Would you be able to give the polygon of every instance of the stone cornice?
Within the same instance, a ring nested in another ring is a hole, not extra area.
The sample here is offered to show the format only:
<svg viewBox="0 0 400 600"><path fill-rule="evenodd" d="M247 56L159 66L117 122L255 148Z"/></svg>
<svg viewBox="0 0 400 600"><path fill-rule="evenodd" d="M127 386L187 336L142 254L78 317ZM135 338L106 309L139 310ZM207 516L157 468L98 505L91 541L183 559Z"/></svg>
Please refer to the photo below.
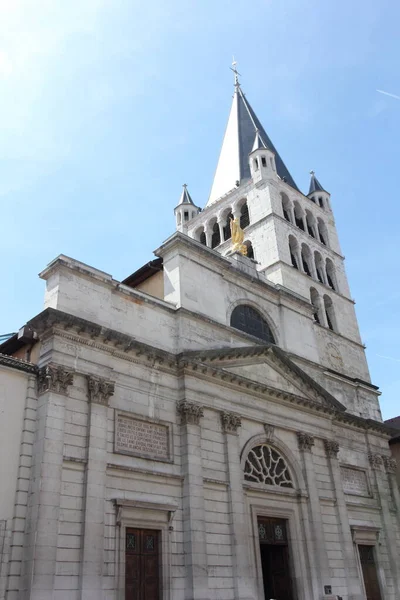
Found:
<svg viewBox="0 0 400 600"><path fill-rule="evenodd" d="M114 290L121 293L138 299L138 300L158 306L172 312L176 310L175 306L161 299L150 295L140 290L132 288L116 280L109 274L94 268L64 255L60 255L49 264L39 275L42 279L46 280L55 272L60 269L67 269L78 274L78 276L96 280L106 286L110 287Z"/></svg>
<svg viewBox="0 0 400 600"><path fill-rule="evenodd" d="M211 365L223 361L240 358L264 357L271 362L276 364L277 368L293 378L300 380L302 386L311 397L307 400L311 402L316 402L319 407L321 403L318 399L322 397L326 405L326 409L345 412L346 408L291 360L279 347L271 344L262 344L264 345L230 348L224 348L216 350L210 350L187 352L179 355L181 363L190 362L194 362ZM223 371L223 373L236 377L229 372ZM241 379L248 380L238 375L235 376ZM252 384L260 387L260 384ZM262 386L269 389L266 385Z"/></svg>
<svg viewBox="0 0 400 600"><path fill-rule="evenodd" d="M166 351L135 340L133 337L84 319L52 308L49 308L44 311L29 321L29 325L37 331L40 336L54 334L71 339L83 344L90 343L87 345L93 346L95 341L99 344L96 347L100 349L111 351L112 353L119 352L122 358L127 354L163 364L172 368L176 368L176 356Z"/></svg>
<svg viewBox="0 0 400 600"><path fill-rule="evenodd" d="M335 414L335 410L326 404L273 388L265 384L255 382L249 379L222 369L202 363L188 360L179 362L181 369L186 372L195 374L196 377L207 379L212 379L225 387L229 386L256 393L260 396L267 396L274 399L284 401L311 409L317 412L333 415Z"/></svg>
<svg viewBox="0 0 400 600"><path fill-rule="evenodd" d="M282 286L277 285L269 281L264 277L261 279L256 279L251 275L236 268L231 261L215 250L201 244L194 239L180 232L176 232L165 241L154 253L158 257L164 258L165 252L175 248L184 248L200 256L207 256L207 260L215 262L218 266L218 269L226 273L231 273L240 278L241 278L264 291L267 290L274 295L278 296L284 296L293 301L301 303L302 305L309 306L309 300Z"/></svg>
<svg viewBox="0 0 400 600"><path fill-rule="evenodd" d="M374 431L389 438L395 430L382 422L371 419L365 419L361 417L354 415L350 413L338 413L333 423L341 427L344 424L349 426L354 429L354 428L365 431Z"/></svg>
<svg viewBox="0 0 400 600"><path fill-rule="evenodd" d="M36 375L38 373L38 369L37 365L22 360L8 355L0 354L0 366L3 366L18 370L23 371L27 373Z"/></svg>

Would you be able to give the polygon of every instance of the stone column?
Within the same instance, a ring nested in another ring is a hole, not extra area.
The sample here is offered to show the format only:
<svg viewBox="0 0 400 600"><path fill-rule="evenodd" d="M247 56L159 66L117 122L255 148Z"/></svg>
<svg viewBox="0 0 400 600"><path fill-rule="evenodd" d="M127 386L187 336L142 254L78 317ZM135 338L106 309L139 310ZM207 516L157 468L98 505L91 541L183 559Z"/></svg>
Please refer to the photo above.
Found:
<svg viewBox="0 0 400 600"><path fill-rule="evenodd" d="M224 238L224 232L223 230L224 226L224 222L220 220L219 219L218 223L220 235L220 243L223 243L225 241Z"/></svg>
<svg viewBox="0 0 400 600"><path fill-rule="evenodd" d="M65 405L69 386L73 384L73 371L59 365L49 364L39 370L38 385L39 397L37 407L36 435L34 447L32 494L29 510L30 517L27 526L27 536L30 540L29 557L27 567L27 584L29 600L51 600L53 596L54 580L56 568L56 558L63 460Z"/></svg>
<svg viewBox="0 0 400 600"><path fill-rule="evenodd" d="M363 592L360 580L349 521L338 459L339 446L338 442L331 440L324 440L325 451L327 456L332 480L333 482L336 501L336 510L340 533L341 544L345 566L345 574L349 600L361 600Z"/></svg>
<svg viewBox="0 0 400 600"><path fill-rule="evenodd" d="M18 600L20 597L20 592L23 588L23 584L21 580L22 564L24 553L25 542L24 533L26 526L26 521L28 505L28 495L31 472L34 437L36 425L37 394L36 389L36 376L30 375L28 378L20 451L14 513L12 528L12 535L10 543L10 558L8 576L5 593L6 600Z"/></svg>
<svg viewBox="0 0 400 600"><path fill-rule="evenodd" d="M184 477L183 490L183 528L186 575L185 580L185 600L209 600L208 584L206 534L202 464L200 419L203 415L203 406L182 399L177 406L177 410L181 417L181 435L182 469Z"/></svg>
<svg viewBox="0 0 400 600"><path fill-rule="evenodd" d="M207 223L204 227L204 231L206 238L206 245L211 248L212 242L212 232Z"/></svg>
<svg viewBox="0 0 400 600"><path fill-rule="evenodd" d="M314 445L314 437L304 432L297 432L299 449L301 450L303 466L308 494L309 495L308 506L308 519L310 524L311 540L312 554L315 558L315 562L310 565L312 576L312 586L314 599L319 599L323 594L324 585L329 585L331 579L324 538L322 517L315 475L314 465L312 455L312 448Z"/></svg>
<svg viewBox="0 0 400 600"><path fill-rule="evenodd" d="M384 470L384 461L382 456L377 453L369 453L368 456L370 464L374 474L375 483L381 507L381 518L383 523L383 527L385 535L387 550L393 578L393 584L397 596L400 597L400 585L396 533L393 527L389 505L388 490L388 484Z"/></svg>
<svg viewBox="0 0 400 600"><path fill-rule="evenodd" d="M101 378L88 375L87 380L89 402L87 444L88 449L85 482L84 513L84 525L81 568L81 600L96 600L102 596L102 584L104 561L104 506L106 483L107 449L107 421L109 398L114 394L114 383Z"/></svg>
<svg viewBox="0 0 400 600"><path fill-rule="evenodd" d="M220 416L225 439L225 449L229 488L229 504L234 584L235 582L235 600L251 600L255 598L253 586L250 577L251 572L248 543L248 528L246 524L245 498L243 491L243 475L240 460L240 450L237 431L241 424L241 418L235 414L223 411Z"/></svg>

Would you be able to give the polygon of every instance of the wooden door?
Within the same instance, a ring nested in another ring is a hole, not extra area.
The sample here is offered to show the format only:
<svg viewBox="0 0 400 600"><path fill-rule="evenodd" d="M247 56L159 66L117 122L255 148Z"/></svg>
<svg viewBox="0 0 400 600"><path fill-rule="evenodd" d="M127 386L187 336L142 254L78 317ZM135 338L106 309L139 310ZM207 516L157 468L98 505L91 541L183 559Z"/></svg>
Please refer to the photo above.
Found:
<svg viewBox="0 0 400 600"><path fill-rule="evenodd" d="M271 598L278 600L293 600L291 577L289 569L288 552L287 546L261 544L260 546L262 567L265 599L268 600Z"/></svg>
<svg viewBox="0 0 400 600"><path fill-rule="evenodd" d="M125 600L159 600L160 596L159 575L160 564L159 563L159 544L160 538L159 531L152 530L132 529L126 529L126 551L125 574Z"/></svg>
<svg viewBox="0 0 400 600"><path fill-rule="evenodd" d="M360 545L358 546L366 595L367 600L382 600L379 584L374 554L374 546Z"/></svg>

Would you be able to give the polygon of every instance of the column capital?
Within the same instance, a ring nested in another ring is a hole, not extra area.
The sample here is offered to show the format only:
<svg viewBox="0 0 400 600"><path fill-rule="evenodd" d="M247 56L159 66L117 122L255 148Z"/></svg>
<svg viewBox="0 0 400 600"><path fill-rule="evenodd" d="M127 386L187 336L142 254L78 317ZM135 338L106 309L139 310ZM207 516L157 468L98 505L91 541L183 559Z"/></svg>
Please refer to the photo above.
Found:
<svg viewBox="0 0 400 600"><path fill-rule="evenodd" d="M228 412L224 411L225 412L220 413L221 422L224 433L237 433L238 428L241 426L241 417L233 413Z"/></svg>
<svg viewBox="0 0 400 600"><path fill-rule="evenodd" d="M339 444L337 441L333 440L324 440L324 444L325 450L327 457L332 458L337 458L339 450Z"/></svg>
<svg viewBox="0 0 400 600"><path fill-rule="evenodd" d="M375 470L380 470L383 466L384 462L382 456L378 453L368 453L368 458L371 468Z"/></svg>
<svg viewBox="0 0 400 600"><path fill-rule="evenodd" d="M386 472L391 474L395 474L397 470L397 463L396 459L392 457L384 456L383 459L384 464Z"/></svg>
<svg viewBox="0 0 400 600"><path fill-rule="evenodd" d="M114 394L115 386L114 382L109 381L103 378L98 377L90 375L87 375L88 393L89 401L95 403L103 405L108 406L109 402L109 398Z"/></svg>
<svg viewBox="0 0 400 600"><path fill-rule="evenodd" d="M184 400L180 400L177 405L177 411L181 416L182 420L182 424L191 424L200 425L200 418L204 416L204 411L203 406L196 403Z"/></svg>
<svg viewBox="0 0 400 600"><path fill-rule="evenodd" d="M68 394L68 387L73 384L74 372L71 370L61 365L57 365L51 363L39 369L38 380L38 393L41 394L48 392L53 392L64 395Z"/></svg>
<svg viewBox="0 0 400 600"><path fill-rule="evenodd" d="M314 437L311 435L304 432L297 432L298 445L300 450L306 452L311 452L312 448L313 445L314 447Z"/></svg>

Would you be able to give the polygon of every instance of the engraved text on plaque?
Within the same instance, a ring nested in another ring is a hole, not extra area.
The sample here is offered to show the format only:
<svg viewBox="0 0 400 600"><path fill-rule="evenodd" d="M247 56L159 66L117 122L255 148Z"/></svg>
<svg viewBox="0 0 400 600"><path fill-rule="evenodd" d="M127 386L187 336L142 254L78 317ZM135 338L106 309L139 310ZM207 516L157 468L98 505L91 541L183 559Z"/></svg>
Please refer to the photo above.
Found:
<svg viewBox="0 0 400 600"><path fill-rule="evenodd" d="M169 428L167 425L132 417L122 413L116 413L115 422L115 447L114 449L116 453L128 454L156 460L167 461L171 460L170 451Z"/></svg>
<svg viewBox="0 0 400 600"><path fill-rule="evenodd" d="M347 494L365 496L369 496L370 494L366 472L362 470L349 467L341 466L341 472L344 492Z"/></svg>

